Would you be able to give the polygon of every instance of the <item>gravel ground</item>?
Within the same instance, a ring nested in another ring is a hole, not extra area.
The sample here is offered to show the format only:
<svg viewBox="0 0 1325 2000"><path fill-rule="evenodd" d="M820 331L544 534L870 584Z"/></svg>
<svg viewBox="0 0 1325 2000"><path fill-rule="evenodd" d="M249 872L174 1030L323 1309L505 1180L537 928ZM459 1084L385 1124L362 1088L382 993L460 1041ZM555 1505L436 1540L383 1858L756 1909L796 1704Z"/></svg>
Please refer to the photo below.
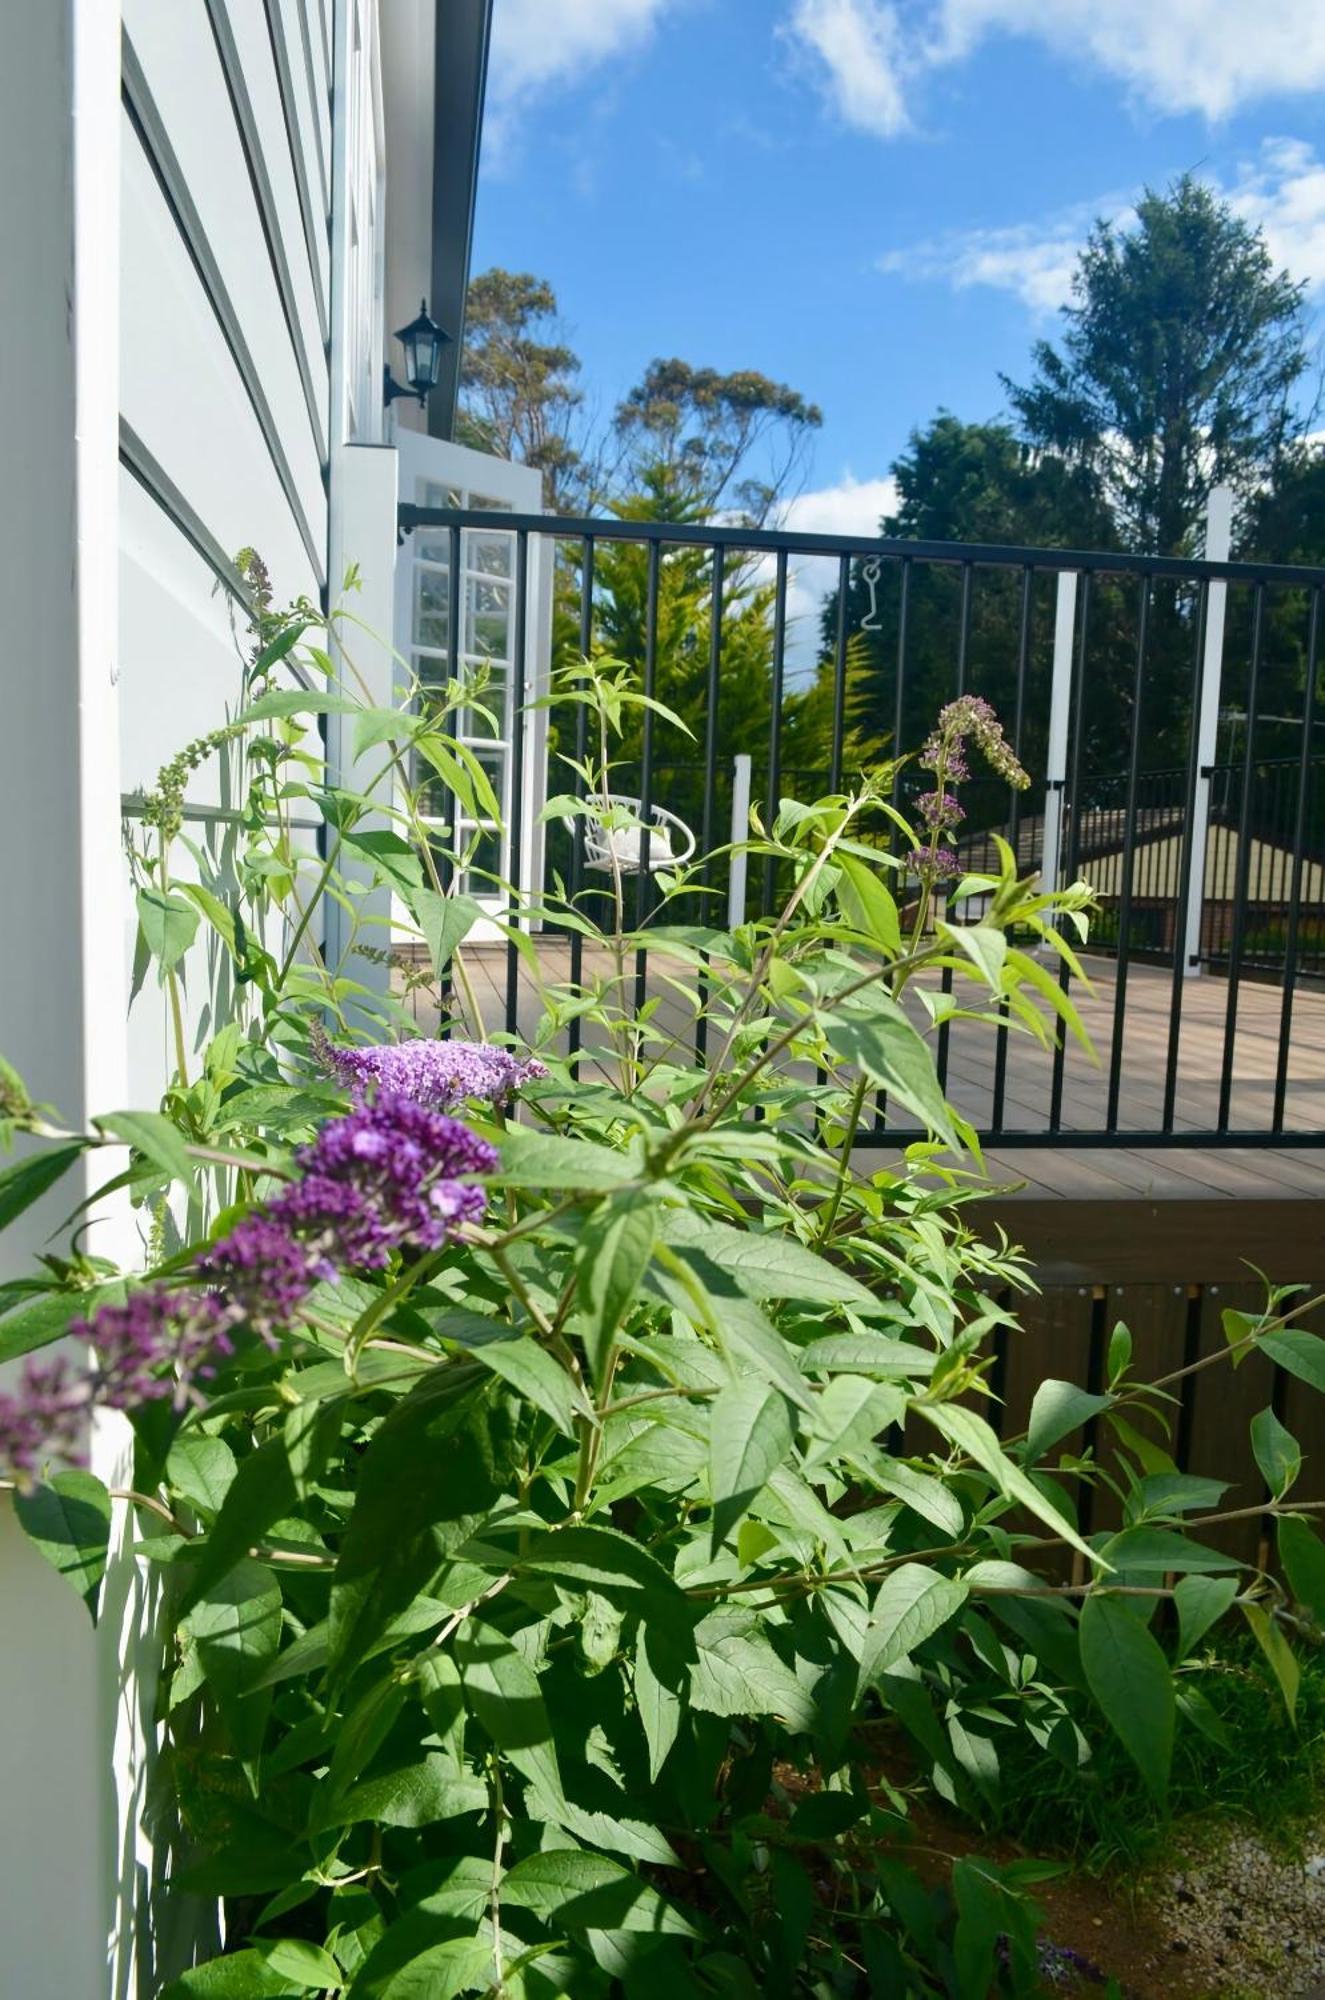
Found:
<svg viewBox="0 0 1325 2000"><path fill-rule="evenodd" d="M1168 1941L1175 1965L1180 1962L1189 1979L1208 1980L1211 1996L1246 1996L1246 2000L1302 2000L1325 1992L1325 1825L1304 1830L1297 1847L1279 1847L1239 1828L1204 1829L1171 1864L1151 1874L1144 1898Z"/></svg>

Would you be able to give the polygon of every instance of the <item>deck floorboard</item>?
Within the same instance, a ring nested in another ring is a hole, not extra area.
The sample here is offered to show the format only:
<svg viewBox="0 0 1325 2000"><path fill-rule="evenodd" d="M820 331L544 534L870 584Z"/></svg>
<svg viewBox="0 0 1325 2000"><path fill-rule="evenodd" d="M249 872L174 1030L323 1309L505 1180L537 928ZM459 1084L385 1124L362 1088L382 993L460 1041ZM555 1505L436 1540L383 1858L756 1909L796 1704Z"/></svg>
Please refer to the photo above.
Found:
<svg viewBox="0 0 1325 2000"><path fill-rule="evenodd" d="M1301 1201L1319 1199L1325 1186L1325 1149L1211 1146L1204 1138L1216 1125L1228 1020L1229 983L1206 975L1183 982L1174 1126L1193 1141L1175 1148L1147 1146L1141 1136L1162 1127L1172 981L1171 970L1139 962L1128 967L1117 1116L1124 1142L1107 1148L1072 1146L1072 1134L1105 1128L1116 999L1116 968L1110 959L1087 960L1090 987L1073 981L1070 994L1097 1051L1097 1061L1070 1042L1062 1063L1061 1134L1052 1144L991 1145L985 1159L989 1177L1013 1198L1041 1202ZM1269 1130L1284 1006L1281 988L1244 979L1237 994L1229 1123L1232 1131ZM1325 1131L1325 992L1299 987L1293 1000L1284 1122L1289 1136ZM981 1127L992 1120L997 1032L985 1022L956 1020L949 1029L947 1089L959 1112ZM1048 1135L1054 1058L1025 1034L1009 1041L1004 1094L1004 1129ZM489 1034L505 1029L508 965L504 945L468 947L464 964ZM695 977L686 967L651 964L647 986L656 1030L687 1043L694 1029L683 996ZM569 943L560 939L538 941L540 977L546 988L564 987L569 977ZM531 1038L542 1013L537 982L521 963L517 991L518 1034ZM585 948L583 978L610 980L614 967L605 951ZM415 1016L427 1032L437 1017L416 997ZM882 1146L861 1150L861 1164L891 1157ZM920 1026L929 1020L918 994L911 1003ZM627 978L631 1005L635 990L633 957ZM1136 1147L1125 1143L1129 1129L1139 1134Z"/></svg>

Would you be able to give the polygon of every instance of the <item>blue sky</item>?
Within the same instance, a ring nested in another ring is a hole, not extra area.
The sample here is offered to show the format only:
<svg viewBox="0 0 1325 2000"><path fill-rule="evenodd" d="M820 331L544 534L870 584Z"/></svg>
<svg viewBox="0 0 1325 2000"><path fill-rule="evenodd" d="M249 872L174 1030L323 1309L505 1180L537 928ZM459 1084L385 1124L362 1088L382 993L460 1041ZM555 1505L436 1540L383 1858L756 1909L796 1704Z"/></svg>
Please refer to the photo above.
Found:
<svg viewBox="0 0 1325 2000"><path fill-rule="evenodd" d="M654 354L764 370L821 404L826 418L794 517L804 526L872 530L889 464L913 427L944 405L973 420L1002 410L999 370L1022 375L1033 338L1052 332L1075 250L1094 214L1123 216L1139 188L1193 169L1267 229L1275 254L1325 302L1325 0L496 0L488 117L478 205L474 266L527 269L552 280L592 398L605 415Z"/></svg>

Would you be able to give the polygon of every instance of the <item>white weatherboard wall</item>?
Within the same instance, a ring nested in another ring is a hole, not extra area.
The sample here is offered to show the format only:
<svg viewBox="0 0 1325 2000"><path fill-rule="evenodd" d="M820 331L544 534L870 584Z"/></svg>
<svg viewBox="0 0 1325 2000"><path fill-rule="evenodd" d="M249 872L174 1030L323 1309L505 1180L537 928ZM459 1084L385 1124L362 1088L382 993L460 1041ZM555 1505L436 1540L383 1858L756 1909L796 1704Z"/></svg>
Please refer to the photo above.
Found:
<svg viewBox="0 0 1325 2000"><path fill-rule="evenodd" d="M243 650L250 644L232 560L242 548L255 548L269 568L276 602L323 597L327 572L331 290L330 223L332 141L329 0L124 0L121 135L121 783L126 794L150 788L157 769L188 741L215 728L240 706ZM130 1089L135 1102L154 1102L171 1057L165 999L151 978L134 999L130 1017ZM188 784L191 805L230 807L243 784L240 762L233 753L211 759ZM185 967L191 1041L204 1037L217 971L198 949ZM188 828L219 854L224 831ZM135 927L130 912L125 949L132 952Z"/></svg>

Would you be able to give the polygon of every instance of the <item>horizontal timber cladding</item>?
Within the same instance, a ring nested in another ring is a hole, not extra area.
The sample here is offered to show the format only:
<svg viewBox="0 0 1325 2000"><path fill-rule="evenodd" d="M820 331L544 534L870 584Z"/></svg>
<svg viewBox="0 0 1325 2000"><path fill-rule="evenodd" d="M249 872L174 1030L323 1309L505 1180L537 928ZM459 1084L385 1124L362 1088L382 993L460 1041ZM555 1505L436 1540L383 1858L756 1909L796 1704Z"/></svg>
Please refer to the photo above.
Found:
<svg viewBox="0 0 1325 2000"><path fill-rule="evenodd" d="M278 599L324 591L326 570L328 410L326 212L308 218L295 162L322 141L318 112L291 60L286 10L268 16L259 0L207 0L195 7L161 9L149 0L126 0L123 45L122 418L209 535L228 554L254 546L268 564ZM132 673L133 634L127 633L126 669Z"/></svg>
<svg viewBox="0 0 1325 2000"><path fill-rule="evenodd" d="M1048 1377L1102 1389L1109 1338L1119 1321L1128 1326L1133 1342L1132 1376L1139 1383L1203 1364L1170 1387L1166 1418L1134 1419L1138 1431L1170 1454L1182 1470L1222 1483L1226 1489L1214 1508L1240 1516L1201 1531L1201 1539L1243 1563L1272 1564L1272 1524L1262 1510L1268 1494L1252 1453L1249 1425L1256 1414L1271 1407L1297 1440L1305 1462L1292 1496L1303 1501L1325 1501L1325 1398L1257 1352L1249 1353L1235 1369L1227 1359L1223 1313L1230 1309L1253 1314L1263 1309L1266 1288L1248 1275L1238 1282L1201 1285L1141 1284L1048 1287L1038 1296L1013 1302L1019 1325L1003 1337L991 1385L996 1400L981 1405L1004 1439L1024 1433L1037 1386ZM1089 1531L1109 1531L1121 1525L1120 1499L1101 1481L1084 1503L1083 1523ZM1064 1439L1045 1456L1050 1470L1060 1457L1092 1449L1108 1466L1108 1436L1087 1426ZM1309 1283L1299 1268L1276 1273L1284 1282L1308 1283L1307 1300L1325 1291L1325 1278ZM1297 1322L1312 1331L1325 1332L1325 1315L1318 1309ZM1037 1535L1041 1528L1027 1520L1018 1524Z"/></svg>

